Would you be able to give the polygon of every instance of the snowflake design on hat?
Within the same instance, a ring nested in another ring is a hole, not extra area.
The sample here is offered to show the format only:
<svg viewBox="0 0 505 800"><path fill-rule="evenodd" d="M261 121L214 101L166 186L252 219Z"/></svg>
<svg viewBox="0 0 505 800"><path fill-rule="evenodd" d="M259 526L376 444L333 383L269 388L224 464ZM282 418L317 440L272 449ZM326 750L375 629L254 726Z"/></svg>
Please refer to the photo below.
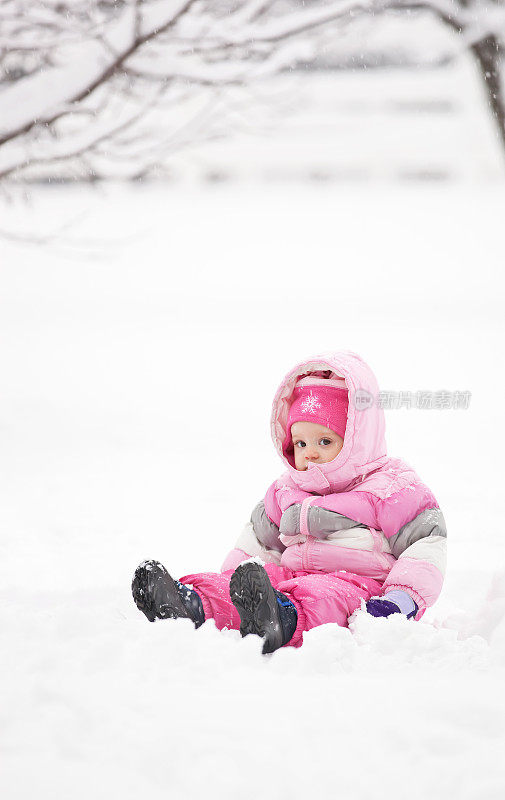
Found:
<svg viewBox="0 0 505 800"><path fill-rule="evenodd" d="M316 414L317 409L321 408L321 404L318 397L310 393L308 397L304 399L301 405L301 410L305 413Z"/></svg>

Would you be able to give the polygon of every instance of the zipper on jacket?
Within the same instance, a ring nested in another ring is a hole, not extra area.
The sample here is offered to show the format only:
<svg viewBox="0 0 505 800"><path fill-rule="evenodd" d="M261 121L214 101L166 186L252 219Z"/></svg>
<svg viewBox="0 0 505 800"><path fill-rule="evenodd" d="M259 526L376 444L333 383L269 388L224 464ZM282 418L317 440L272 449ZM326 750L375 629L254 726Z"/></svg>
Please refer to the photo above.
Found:
<svg viewBox="0 0 505 800"><path fill-rule="evenodd" d="M314 495L306 498L302 502L300 512L300 533L308 537L302 547L302 570L311 571L311 561L309 557L309 551L312 537L310 535L308 527L308 514L310 505L318 498Z"/></svg>
<svg viewBox="0 0 505 800"><path fill-rule="evenodd" d="M306 571L310 571L309 551L310 541L310 536L303 545L302 556L302 569Z"/></svg>
<svg viewBox="0 0 505 800"><path fill-rule="evenodd" d="M303 535L309 535L308 524L308 513L310 504L316 499L315 495L304 499L301 504L300 513L300 533Z"/></svg>

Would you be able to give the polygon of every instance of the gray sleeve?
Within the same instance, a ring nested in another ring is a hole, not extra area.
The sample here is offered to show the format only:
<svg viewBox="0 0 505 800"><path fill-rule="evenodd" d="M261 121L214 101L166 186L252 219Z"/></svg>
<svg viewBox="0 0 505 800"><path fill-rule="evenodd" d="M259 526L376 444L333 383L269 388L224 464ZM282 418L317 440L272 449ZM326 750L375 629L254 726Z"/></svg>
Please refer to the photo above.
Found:
<svg viewBox="0 0 505 800"><path fill-rule="evenodd" d="M367 527L367 526L341 514L318 506L310 506L308 512L308 528L312 536L321 539L326 539L329 535L338 531L359 527Z"/></svg>
<svg viewBox="0 0 505 800"><path fill-rule="evenodd" d="M260 501L255 507L252 512L250 520L253 526L254 534L261 545L267 548L283 552L286 548L279 539L279 528L269 518L266 513L265 508L264 501Z"/></svg>
<svg viewBox="0 0 505 800"><path fill-rule="evenodd" d="M447 537L447 531L445 521L442 513L439 508L426 509L409 522L402 526L397 533L388 540L393 555L397 558L409 547L416 542L421 539L429 537Z"/></svg>

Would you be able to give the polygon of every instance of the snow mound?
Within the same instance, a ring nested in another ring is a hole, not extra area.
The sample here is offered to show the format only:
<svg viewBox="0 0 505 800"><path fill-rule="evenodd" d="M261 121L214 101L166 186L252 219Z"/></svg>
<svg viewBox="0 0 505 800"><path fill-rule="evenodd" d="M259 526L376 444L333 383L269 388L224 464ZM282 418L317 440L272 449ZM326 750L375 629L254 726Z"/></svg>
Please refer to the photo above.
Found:
<svg viewBox="0 0 505 800"><path fill-rule="evenodd" d="M459 639L471 639L477 637L481 637L489 644L492 661L498 665L505 666L505 568L496 571L492 576L487 594L477 613L473 615L463 611L458 611L449 616L442 624L449 628L456 630Z"/></svg>

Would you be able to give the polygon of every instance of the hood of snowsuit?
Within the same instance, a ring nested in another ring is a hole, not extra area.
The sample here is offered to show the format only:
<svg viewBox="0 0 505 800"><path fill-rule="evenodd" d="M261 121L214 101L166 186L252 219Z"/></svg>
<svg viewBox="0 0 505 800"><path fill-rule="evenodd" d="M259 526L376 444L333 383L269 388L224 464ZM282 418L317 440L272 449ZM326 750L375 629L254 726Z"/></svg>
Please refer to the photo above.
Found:
<svg viewBox="0 0 505 800"><path fill-rule="evenodd" d="M374 373L361 357L352 351L340 351L335 353L318 355L297 364L283 379L274 397L271 420L271 432L275 448L288 470L293 481L305 491L323 494L350 489L363 480L370 473L384 465L388 461L385 438L385 418L383 409L379 405L379 387ZM324 464L310 464L306 471L295 470L293 452L285 449L285 444L290 403L296 382L302 377L311 375L332 379L343 378L348 391L348 414L343 446L336 458Z"/></svg>

